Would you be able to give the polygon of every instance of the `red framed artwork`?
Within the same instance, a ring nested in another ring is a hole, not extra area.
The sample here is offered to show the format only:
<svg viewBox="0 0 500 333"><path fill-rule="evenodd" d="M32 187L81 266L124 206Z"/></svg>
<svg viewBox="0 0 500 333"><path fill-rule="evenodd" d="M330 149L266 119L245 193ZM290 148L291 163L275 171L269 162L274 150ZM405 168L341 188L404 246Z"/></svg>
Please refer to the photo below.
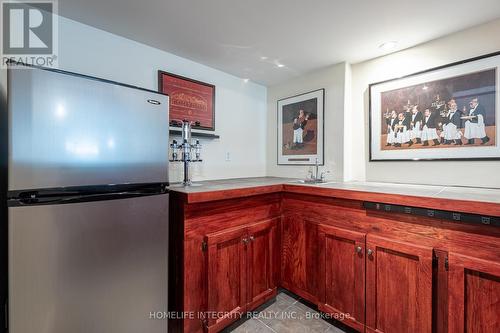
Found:
<svg viewBox="0 0 500 333"><path fill-rule="evenodd" d="M169 117L172 126L180 126L173 121L188 120L196 123L193 128L213 131L215 128L215 85L202 82L181 76L163 71L158 71L158 83L159 91L168 95L170 99L170 104Z"/></svg>

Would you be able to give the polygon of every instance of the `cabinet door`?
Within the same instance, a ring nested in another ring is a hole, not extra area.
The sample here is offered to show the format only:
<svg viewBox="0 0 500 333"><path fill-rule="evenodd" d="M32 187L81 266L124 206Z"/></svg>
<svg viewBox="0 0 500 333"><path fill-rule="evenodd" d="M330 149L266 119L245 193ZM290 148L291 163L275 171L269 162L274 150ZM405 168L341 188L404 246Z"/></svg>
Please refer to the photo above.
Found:
<svg viewBox="0 0 500 333"><path fill-rule="evenodd" d="M287 289L313 303L317 303L317 224L307 220L298 215L288 216L282 221L282 272L281 276L282 282L282 286Z"/></svg>
<svg viewBox="0 0 500 333"><path fill-rule="evenodd" d="M225 231L207 235L205 239L208 247L207 256L207 269L208 297L206 319L209 333L217 331L239 318L239 314L246 311L246 305L247 301L246 292L246 280L247 234L246 227L242 228L230 229Z"/></svg>
<svg viewBox="0 0 500 333"><path fill-rule="evenodd" d="M319 307L323 312L331 314L337 318L342 319L344 323L360 331L364 331L365 313L365 234L361 233L324 225L318 225L318 232L319 254Z"/></svg>
<svg viewBox="0 0 500 333"><path fill-rule="evenodd" d="M500 329L500 263L478 259L454 253L449 253L448 259L449 263L448 302L448 332L459 333L497 333Z"/></svg>
<svg viewBox="0 0 500 333"><path fill-rule="evenodd" d="M277 237L277 219L267 221L248 226L248 237L249 241L248 246L248 286L247 290L248 302L248 308L253 309L271 298L276 294L277 286L277 278L276 269L279 252Z"/></svg>
<svg viewBox="0 0 500 333"><path fill-rule="evenodd" d="M407 332L431 333L432 325L432 248L405 243L368 234L367 238L366 279L366 332L402 333Z"/></svg>

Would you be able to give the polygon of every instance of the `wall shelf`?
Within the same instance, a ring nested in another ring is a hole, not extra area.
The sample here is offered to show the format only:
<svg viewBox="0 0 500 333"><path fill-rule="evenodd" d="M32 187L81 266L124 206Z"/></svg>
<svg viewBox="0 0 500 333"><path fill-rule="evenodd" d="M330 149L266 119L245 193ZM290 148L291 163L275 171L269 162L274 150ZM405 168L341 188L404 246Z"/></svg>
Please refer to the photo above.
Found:
<svg viewBox="0 0 500 333"><path fill-rule="evenodd" d="M191 134L192 137L206 138L211 139L219 139L220 137L221 136L212 133L196 132L192 131ZM182 133L180 129L170 129L169 131L170 135L175 136L180 136L183 134Z"/></svg>

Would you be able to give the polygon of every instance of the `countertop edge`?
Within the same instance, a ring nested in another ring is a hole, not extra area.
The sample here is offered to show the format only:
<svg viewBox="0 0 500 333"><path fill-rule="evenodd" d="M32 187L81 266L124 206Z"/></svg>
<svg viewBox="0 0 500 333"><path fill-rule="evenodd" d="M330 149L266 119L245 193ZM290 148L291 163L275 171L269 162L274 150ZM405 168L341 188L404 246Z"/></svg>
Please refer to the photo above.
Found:
<svg viewBox="0 0 500 333"><path fill-rule="evenodd" d="M176 192L183 195L187 204L201 203L214 201L230 199L248 197L258 195L269 194L274 193L278 193L283 191L283 184L274 184L272 185L262 185L249 187L245 187L232 189L226 189L216 190L204 192L188 193L182 192Z"/></svg>
<svg viewBox="0 0 500 333"><path fill-rule="evenodd" d="M444 210L457 212L500 217L500 204L496 203L480 201L464 200L444 198L438 198L430 196L422 196L395 194L379 192L372 192L348 189L314 188L293 184L285 184L283 189L284 193L295 193L326 197L363 201L368 201L380 203L434 209Z"/></svg>
<svg viewBox="0 0 500 333"><path fill-rule="evenodd" d="M444 210L467 213L500 217L500 204L492 202L443 198L432 196L425 196L385 193L386 192L376 192L353 189L320 188L299 184L281 183L277 184L250 186L245 186L238 188L209 190L201 192L195 192L191 193L180 191L170 190L181 197L186 204L195 204L223 200L233 199L273 193L291 193L325 197L363 201L368 201L380 203Z"/></svg>

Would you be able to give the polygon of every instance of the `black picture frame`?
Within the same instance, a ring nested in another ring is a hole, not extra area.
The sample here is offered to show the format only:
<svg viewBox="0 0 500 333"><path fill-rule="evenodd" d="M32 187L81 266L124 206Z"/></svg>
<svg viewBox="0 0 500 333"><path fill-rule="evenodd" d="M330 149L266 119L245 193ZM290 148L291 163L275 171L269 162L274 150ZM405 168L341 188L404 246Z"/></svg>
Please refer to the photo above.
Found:
<svg viewBox="0 0 500 333"><path fill-rule="evenodd" d="M318 145L321 144L321 149L318 150L316 155L321 155L321 162L317 164L323 166L325 165L325 152L324 154L325 140L325 98L326 92L325 88L316 89L277 100L277 117L277 150L276 157L277 165L290 166L311 166L316 164L310 160L308 162L292 163L288 163L280 162L280 150L282 149L281 145L280 134L282 133L279 128L283 125L280 122L280 103L285 101L315 93L321 92L321 97L318 101L321 105L321 115L318 115L318 118L321 118L321 126L318 126L318 130L321 130L321 139L317 143Z"/></svg>
<svg viewBox="0 0 500 333"><path fill-rule="evenodd" d="M369 132L368 140L369 152L369 162L393 162L416 161L420 161L424 162L429 161L496 161L500 160L500 155L496 157L476 157L464 158L460 157L454 158L402 158L378 159L373 157L373 149L372 145L373 139L373 124L374 126L372 107L373 98L372 93L372 88L376 86L396 81L410 78L429 73L478 61L494 57L500 56L500 51L491 53L439 66L435 67L403 76L368 84L368 91L369 95L368 102ZM499 127L499 118L497 117L495 121L495 126ZM500 100L500 91L496 91L496 98ZM500 145L499 141L500 137L495 137L497 146ZM497 114L500 110L496 110ZM497 69L500 70L500 65Z"/></svg>

